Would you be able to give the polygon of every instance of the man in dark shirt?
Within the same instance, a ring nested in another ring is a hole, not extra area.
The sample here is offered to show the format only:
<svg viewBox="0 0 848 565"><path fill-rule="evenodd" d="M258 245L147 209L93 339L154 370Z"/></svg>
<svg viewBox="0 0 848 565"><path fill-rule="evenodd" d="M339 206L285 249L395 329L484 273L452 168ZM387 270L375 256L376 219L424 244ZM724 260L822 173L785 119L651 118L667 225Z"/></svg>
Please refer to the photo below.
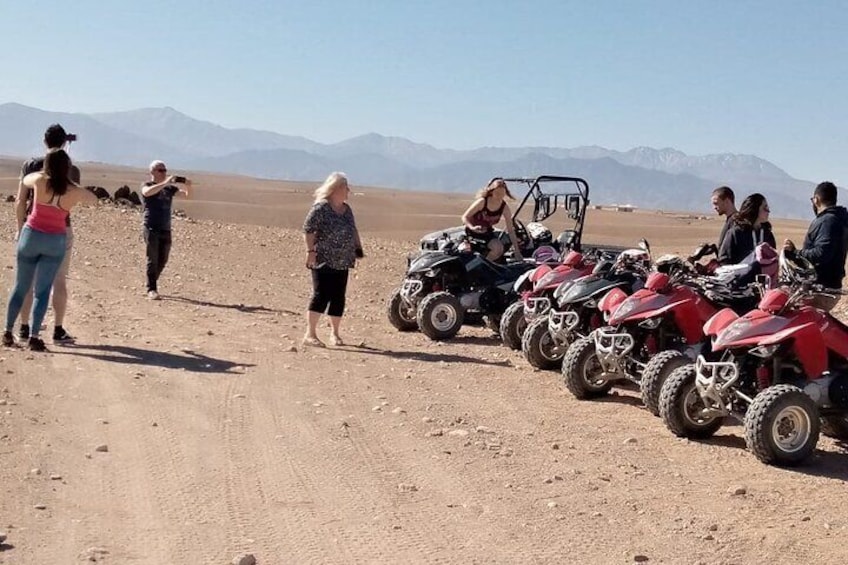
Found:
<svg viewBox="0 0 848 565"><path fill-rule="evenodd" d="M848 212L843 206L837 206L837 187L831 182L825 181L816 186L811 201L816 218L810 223L802 248L796 253L808 260L814 265L816 272L816 282L827 288L841 289L845 271L846 254L848 256ZM822 297L816 301L816 305L830 311L839 299ZM784 243L784 250L789 254L797 251L793 242L787 239Z"/></svg>
<svg viewBox="0 0 848 565"><path fill-rule="evenodd" d="M711 203L716 213L720 216L725 216L725 222L721 230L718 241L717 248L720 249L733 217L737 210L735 206L735 196L733 190L725 185L717 188L712 192L711 199Z"/></svg>
<svg viewBox="0 0 848 565"><path fill-rule="evenodd" d="M65 257L54 280L52 295L52 304L54 312L54 324L53 339L54 343L70 343L75 340L65 329L63 325L67 309L68 295L67 281L74 238L69 215L66 220L67 230L67 240ZM44 143L48 151L64 148L67 143L76 140L76 135L70 134L59 124L51 124L44 133ZM33 191L19 183L18 196L16 202L17 234L20 233L32 209ZM18 335L21 340L27 340L30 335L29 317L32 310L33 292L26 292L20 315L21 322ZM28 174L41 171L44 165L44 156L27 160L22 166L21 180ZM72 166L70 180L76 184L80 184L80 172L77 166Z"/></svg>
<svg viewBox="0 0 848 565"><path fill-rule="evenodd" d="M173 197L181 192L189 198L192 184L189 179L167 174L167 168L164 162L155 159L149 166L151 180L142 184L141 191L143 199L143 222L147 261L147 297L152 300L159 300L158 279L167 264L171 247L171 210Z"/></svg>

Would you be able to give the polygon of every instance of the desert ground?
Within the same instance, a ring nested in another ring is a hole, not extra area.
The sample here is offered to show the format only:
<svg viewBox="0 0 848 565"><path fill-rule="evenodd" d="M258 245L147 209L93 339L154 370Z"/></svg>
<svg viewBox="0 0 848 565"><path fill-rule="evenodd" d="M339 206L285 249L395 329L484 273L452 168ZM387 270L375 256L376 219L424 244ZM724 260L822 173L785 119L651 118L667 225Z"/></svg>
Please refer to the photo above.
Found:
<svg viewBox="0 0 848 565"><path fill-rule="evenodd" d="M740 426L727 426L708 442L675 439L642 405L635 391L621 390L602 401L578 402L564 389L556 372L537 371L483 328L465 327L454 341L434 343L418 333L396 333L385 318L385 297L402 280L407 256L422 233L456 224L471 195L408 193L355 186L351 200L368 255L352 273L343 334L350 345L328 349L302 348L303 314L311 290L300 227L315 185L188 173L195 181L195 200L176 204L189 218L175 220L172 259L160 282L161 302L144 299L144 256L138 211L104 204L74 212L76 243L70 277L71 298L66 326L79 339L73 347L48 346L46 354L16 348L0 349L0 529L8 537L0 547L0 563L45 565L90 562L121 564L226 564L240 554L253 554L260 565L378 563L780 564L791 563L842 564L847 560L848 450L825 437L810 464L792 470L764 466L746 451ZM628 244L646 236L657 251L686 253L719 234L719 218L645 211L630 214L591 210L583 241ZM83 162L83 182L113 190L124 183L134 188L146 177L144 171ZM4 300L14 278L14 203L0 206ZM0 195L14 194L20 160L0 160ZM777 221L776 236L801 242L807 223Z"/></svg>

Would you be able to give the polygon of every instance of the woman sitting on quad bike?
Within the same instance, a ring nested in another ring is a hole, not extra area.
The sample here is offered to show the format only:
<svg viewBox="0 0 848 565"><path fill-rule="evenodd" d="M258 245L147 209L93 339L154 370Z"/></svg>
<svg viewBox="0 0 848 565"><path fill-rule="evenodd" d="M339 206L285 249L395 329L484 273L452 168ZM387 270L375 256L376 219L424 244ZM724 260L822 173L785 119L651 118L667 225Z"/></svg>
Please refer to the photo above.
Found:
<svg viewBox="0 0 848 565"><path fill-rule="evenodd" d="M494 226L503 218L506 224L506 230L510 238L516 258L520 258L521 254L514 226L512 212L504 197L514 199L504 180L500 178L494 178L476 194L476 199L461 217L466 229L466 233L470 239L484 243L488 251L486 257L489 261L494 261L502 257L505 251L503 243L497 238Z"/></svg>

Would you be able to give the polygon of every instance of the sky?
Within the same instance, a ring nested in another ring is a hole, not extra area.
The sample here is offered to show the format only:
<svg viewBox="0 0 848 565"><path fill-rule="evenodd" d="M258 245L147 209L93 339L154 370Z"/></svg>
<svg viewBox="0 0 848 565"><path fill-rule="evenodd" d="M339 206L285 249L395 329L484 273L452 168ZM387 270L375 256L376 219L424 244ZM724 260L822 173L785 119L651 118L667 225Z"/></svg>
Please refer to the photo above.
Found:
<svg viewBox="0 0 848 565"><path fill-rule="evenodd" d="M467 149L484 146L599 146L622 151L641 146L677 149L691 155L740 152L767 159L797 178L848 185L848 2L827 0L799 1L688 0L684 1L456 0L287 1L149 0L131 2L90 0L0 1L0 102L15 102L51 111L83 113L169 106L191 116L229 127L256 128L331 143L370 132L402 137L443 148Z"/></svg>

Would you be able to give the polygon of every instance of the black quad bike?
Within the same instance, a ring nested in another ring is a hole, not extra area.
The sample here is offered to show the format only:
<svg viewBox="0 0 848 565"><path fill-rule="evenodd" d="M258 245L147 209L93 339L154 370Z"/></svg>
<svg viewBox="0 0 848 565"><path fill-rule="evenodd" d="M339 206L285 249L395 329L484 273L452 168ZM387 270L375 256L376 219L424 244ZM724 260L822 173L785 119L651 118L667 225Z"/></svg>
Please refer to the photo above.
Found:
<svg viewBox="0 0 848 565"><path fill-rule="evenodd" d="M387 313L390 323L401 332L418 329L433 340L448 339L456 335L464 323L484 323L496 333L502 312L519 297L513 289L515 279L539 264L535 259L518 259L505 232L497 233L509 250L501 261L493 262L485 259L485 246L467 235L463 226L425 235L420 242L420 251L409 257L408 269L402 285L393 291L388 300ZM513 191L517 193L516 185L526 186L526 193L512 216L521 257L533 256L550 258L570 249L579 250L589 193L588 183L581 178L546 175L532 178L504 178ZM555 214L561 209L574 224L554 238L551 231L541 223Z"/></svg>
<svg viewBox="0 0 848 565"><path fill-rule="evenodd" d="M540 369L559 369L570 344L577 339L588 336L590 332L604 325L603 315L598 306L600 299L613 288L620 288L628 295L643 286L651 265L649 254L640 248L622 251L614 261L606 260L599 262L591 274L572 281L565 282L554 292L554 302L548 316L537 318L530 323L522 337L522 350L530 365Z"/></svg>

